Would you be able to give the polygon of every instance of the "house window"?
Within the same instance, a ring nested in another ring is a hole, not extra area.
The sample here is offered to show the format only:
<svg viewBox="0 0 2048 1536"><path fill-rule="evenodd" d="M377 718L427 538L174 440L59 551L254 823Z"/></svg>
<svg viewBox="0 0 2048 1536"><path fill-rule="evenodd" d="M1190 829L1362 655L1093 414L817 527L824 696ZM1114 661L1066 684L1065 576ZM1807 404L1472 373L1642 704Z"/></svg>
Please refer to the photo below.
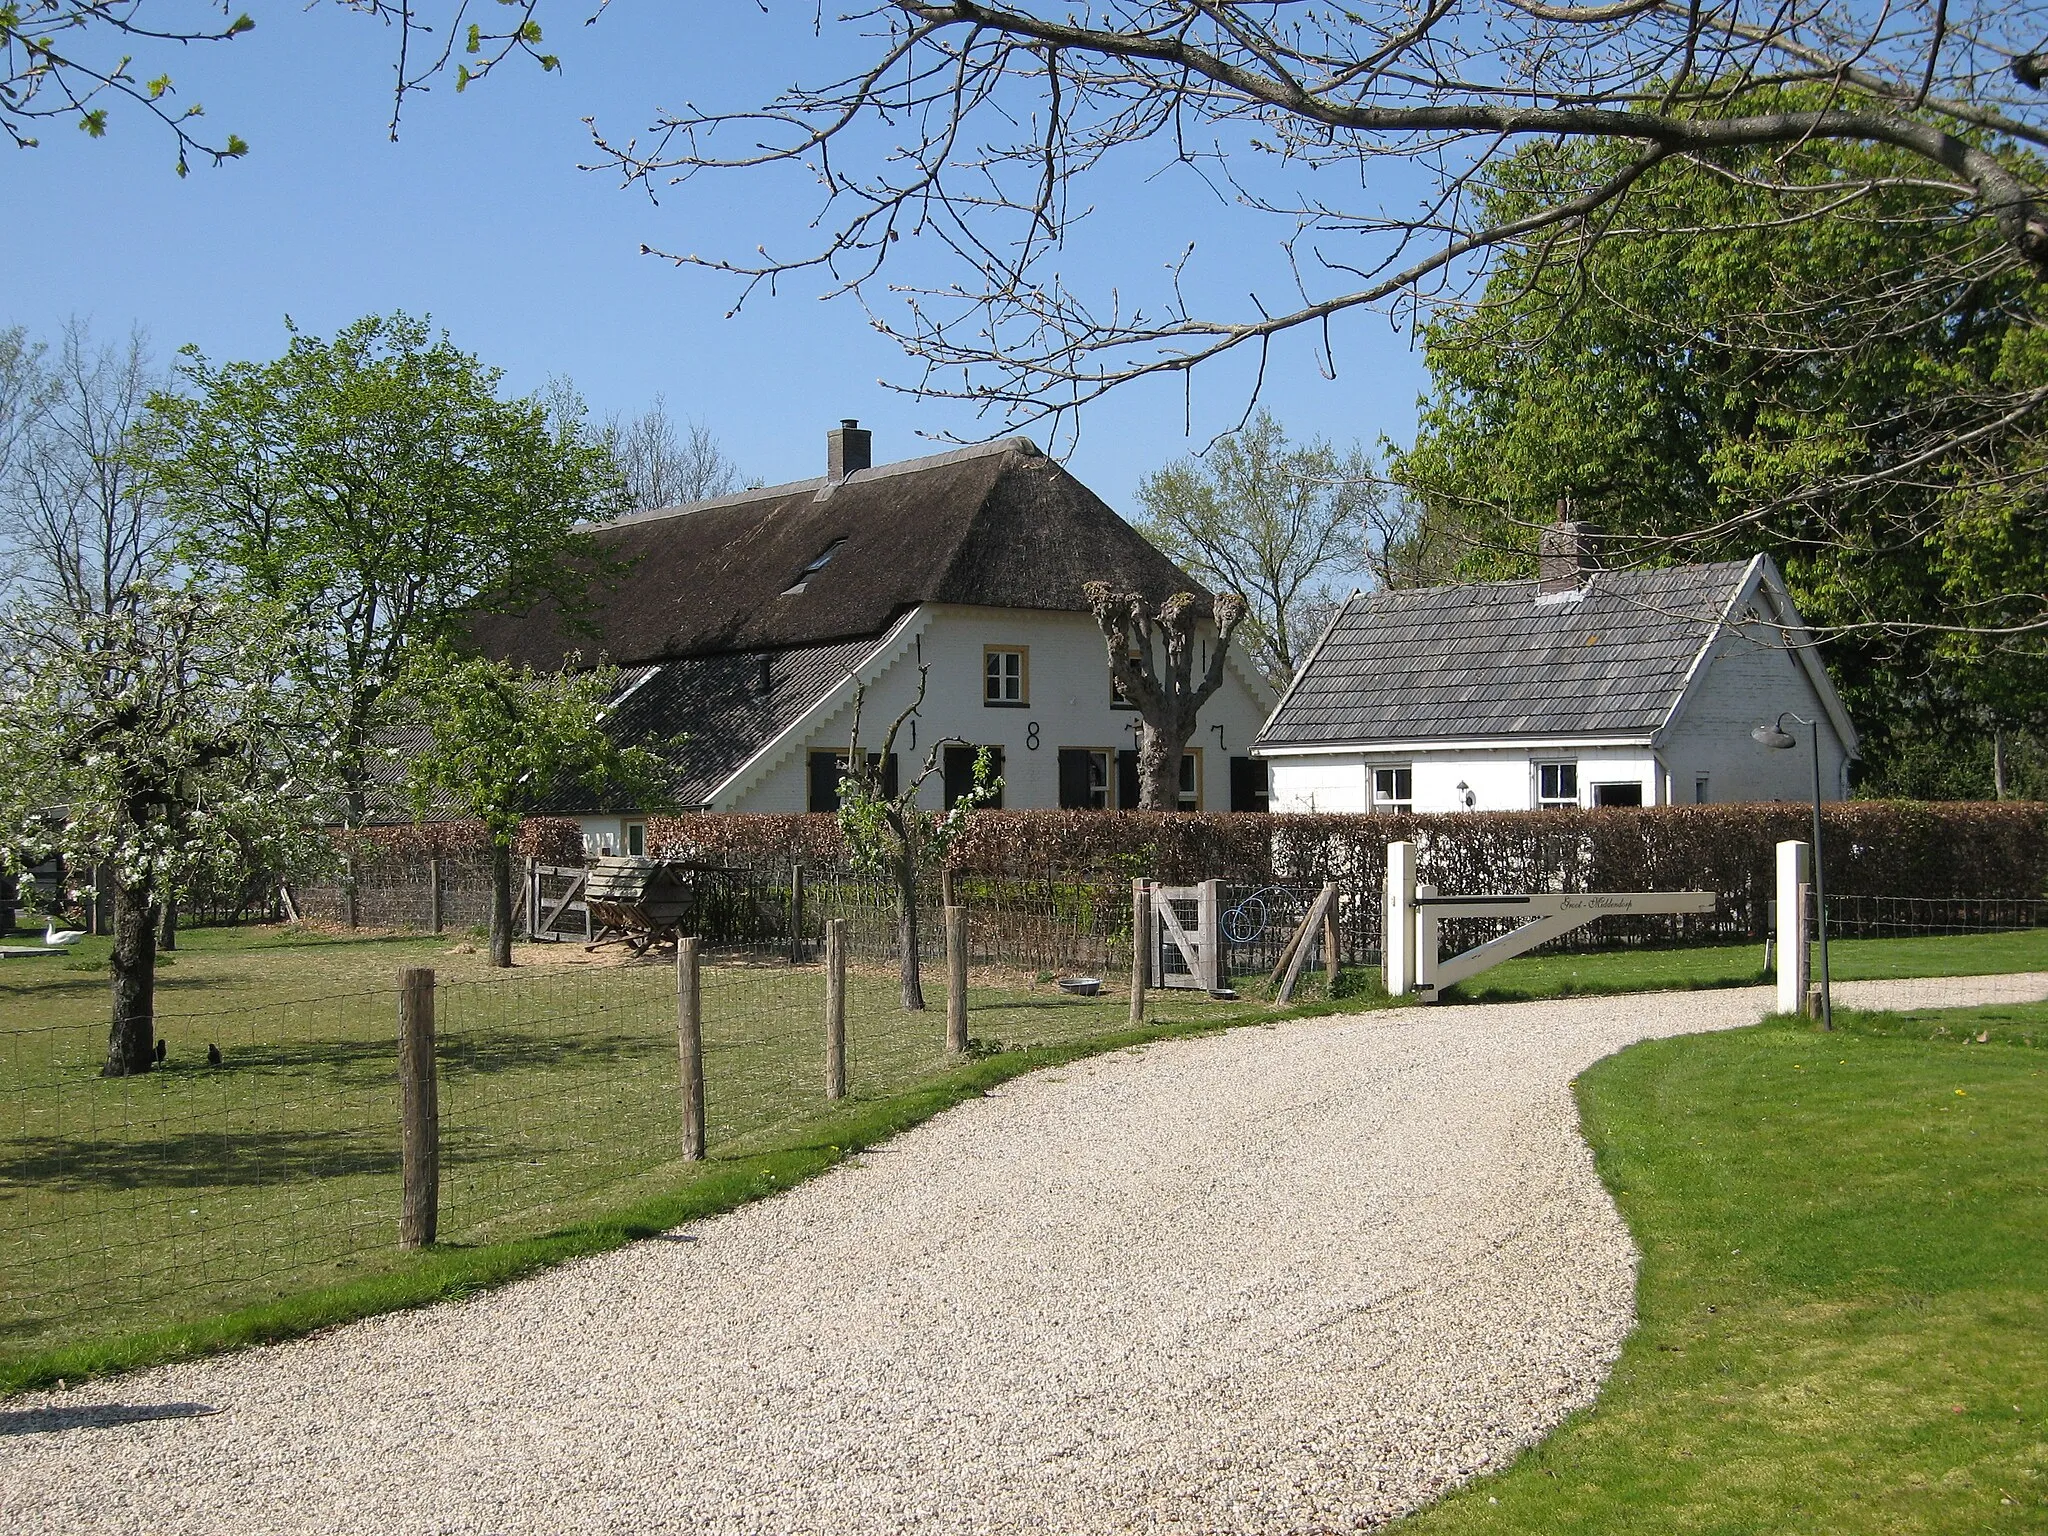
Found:
<svg viewBox="0 0 2048 1536"><path fill-rule="evenodd" d="M1413 811L1412 765L1394 765L1373 768L1373 783L1372 809L1377 812L1406 814Z"/></svg>
<svg viewBox="0 0 2048 1536"><path fill-rule="evenodd" d="M1101 749L1078 748L1061 748L1058 754L1059 804L1062 809L1105 810L1110 808L1111 751Z"/></svg>
<svg viewBox="0 0 2048 1536"><path fill-rule="evenodd" d="M1710 780L1708 775L1697 775L1695 781L1695 787L1694 804L1703 805L1710 803Z"/></svg>
<svg viewBox="0 0 2048 1536"><path fill-rule="evenodd" d="M847 770L848 754L829 750L812 750L808 762L808 809L814 813L836 813L840 807L839 784ZM881 769L881 792L886 797L892 797L898 792L898 754L891 753L884 764L879 753L868 753L869 770Z"/></svg>
<svg viewBox="0 0 2048 1536"><path fill-rule="evenodd" d="M1183 812L1200 812L1202 804L1202 794L1201 749L1191 749L1183 754L1179 765L1178 786L1176 808Z"/></svg>
<svg viewBox="0 0 2048 1536"><path fill-rule="evenodd" d="M1639 807L1644 804L1643 785L1637 781L1612 783L1597 783L1592 786L1594 807Z"/></svg>
<svg viewBox="0 0 2048 1536"><path fill-rule="evenodd" d="M646 834L646 826L644 822L627 822L624 827L626 853L633 857L644 857L647 851Z"/></svg>
<svg viewBox="0 0 2048 1536"><path fill-rule="evenodd" d="M974 745L955 743L943 747L942 774L944 806L949 810L974 787L974 771L977 755L983 749ZM1000 746L990 746L991 772L995 779L1003 777L1004 753ZM1003 809L1003 790L999 787L994 799L986 803L984 809Z"/></svg>
<svg viewBox="0 0 2048 1536"><path fill-rule="evenodd" d="M832 541L800 571L790 586L781 595L795 595L804 592L810 579L831 562L847 540L840 538Z"/></svg>
<svg viewBox="0 0 2048 1536"><path fill-rule="evenodd" d="M1270 804L1270 766L1266 761L1247 757L1231 757L1230 810L1235 813L1250 813L1267 812Z"/></svg>
<svg viewBox="0 0 2048 1536"><path fill-rule="evenodd" d="M1579 794L1576 762L1570 761L1537 763L1538 802L1539 808L1578 808Z"/></svg>
<svg viewBox="0 0 2048 1536"><path fill-rule="evenodd" d="M986 647L984 661L984 703L992 707L1027 707L1029 697L1028 648Z"/></svg>

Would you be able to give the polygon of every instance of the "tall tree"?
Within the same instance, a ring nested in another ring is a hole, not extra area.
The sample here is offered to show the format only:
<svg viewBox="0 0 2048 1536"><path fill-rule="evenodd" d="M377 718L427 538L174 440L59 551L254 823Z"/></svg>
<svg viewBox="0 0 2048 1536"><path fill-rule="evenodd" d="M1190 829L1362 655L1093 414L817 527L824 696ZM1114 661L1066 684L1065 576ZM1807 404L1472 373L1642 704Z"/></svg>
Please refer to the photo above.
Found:
<svg viewBox="0 0 2048 1536"><path fill-rule="evenodd" d="M724 453L715 434L705 425L693 420L679 425L667 415L664 398L657 395L652 405L635 417L609 417L601 436L619 466L634 511L671 507L728 494L741 488L741 472Z"/></svg>
<svg viewBox="0 0 2048 1536"><path fill-rule="evenodd" d="M144 585L125 594L109 611L80 613L65 604L19 603L0 614L0 870L16 871L57 853L72 870L110 867L113 878L112 1015L104 1076L147 1072L153 1062L156 908L161 896L203 873L222 877L250 867L287 868L312 844L325 803L317 751L291 752L317 738L317 728L298 714L304 695L282 685L285 646L276 617L257 606L197 589Z"/></svg>
<svg viewBox="0 0 2048 1536"><path fill-rule="evenodd" d="M1242 593L1248 606L1243 628L1255 660L1269 681L1284 689L1335 598L1332 577L1349 586L1369 574L1374 544L1373 516L1384 498L1378 477L1364 451L1355 446L1345 455L1320 438L1296 446L1270 412L1261 409L1245 429L1217 441L1203 460L1181 459L1144 478L1137 493L1146 515L1140 526L1149 539L1185 568L1218 589Z"/></svg>
<svg viewBox="0 0 2048 1536"><path fill-rule="evenodd" d="M0 544L11 549L24 589L39 601L64 607L79 617L107 613L165 573L171 562L171 538L160 501L131 450L149 396L163 384L143 333L134 330L121 344L100 344L83 321L69 322L54 350L37 353L26 392L33 405L17 434L11 463L0 467Z"/></svg>
<svg viewBox="0 0 2048 1536"><path fill-rule="evenodd" d="M188 393L156 395L140 434L141 450L179 532L183 558L271 604L290 621L297 679L332 719L351 824L365 816L385 698L416 651L454 633L468 614L522 609L546 595L572 616L581 611L594 556L575 524L620 511L623 495L610 454L577 431L557 432L538 400L501 398L502 375L403 314L361 319L327 340L293 331L287 353L273 362L214 365L190 348L180 371Z"/></svg>
<svg viewBox="0 0 2048 1536"><path fill-rule="evenodd" d="M1776 553L1806 614L1830 636L1830 659L1876 762L1920 737L2018 723L2015 683L2041 649L2048 482L2041 478L2048 379L2039 278L2009 263L1986 264L1978 233L1951 216L1945 192L1909 182L1910 160L1894 150L1820 143L1769 156L1730 154L1716 180L1662 170L1642 177L1623 220L1501 254L1480 308L1430 325L1424 343L1434 382L1415 445L1391 466L1437 526L1463 545L1468 575L1506 574L1531 565L1535 531L1563 496L1597 529L1610 564ZM1493 217L1507 220L1610 173L1616 146L1529 147L1502 167Z"/></svg>
<svg viewBox="0 0 2048 1536"><path fill-rule="evenodd" d="M1244 598L1227 592L1206 605L1189 592L1174 595L1155 608L1139 594L1117 591L1104 582L1089 582L1083 589L1106 643L1111 675L1141 717L1138 762L1141 810L1166 811L1178 805L1180 764L1197 724L1199 708L1222 686L1229 644L1247 614ZM1197 650L1204 652L1197 676Z"/></svg>
<svg viewBox="0 0 2048 1536"><path fill-rule="evenodd" d="M603 711L617 690L618 672L612 667L546 672L470 657L439 647L417 655L398 688L412 739L420 744L405 759L407 787L416 816L452 809L482 821L490 840L492 891L489 950L492 966L511 966L512 861L517 835L526 817L558 805L577 792L626 794L649 809L663 802L660 761L644 748L619 748L603 729Z"/></svg>

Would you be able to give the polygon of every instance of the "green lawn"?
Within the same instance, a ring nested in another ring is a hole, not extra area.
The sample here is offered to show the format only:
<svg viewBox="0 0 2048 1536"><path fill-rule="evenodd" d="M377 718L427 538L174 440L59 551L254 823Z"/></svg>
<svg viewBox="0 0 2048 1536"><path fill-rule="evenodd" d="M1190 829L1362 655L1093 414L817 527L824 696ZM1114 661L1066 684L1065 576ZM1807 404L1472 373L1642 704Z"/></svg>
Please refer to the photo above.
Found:
<svg viewBox="0 0 2048 1536"><path fill-rule="evenodd" d="M471 945L449 938L326 938L257 928L188 932L159 981L159 1034L170 1047L167 1069L129 1080L101 1081L107 999L106 940L85 940L70 958L0 961L0 1384L38 1377L55 1347L112 1350L136 1331L190 1328L244 1308L287 1308L308 1291L367 1285L380 1297L422 1273L474 1279L501 1261L487 1249L610 1218L646 1203L690 1199L745 1166L821 1145L872 1110L886 1123L959 1071L943 1054L943 981L931 977L933 1008L919 1016L898 1008L894 973L856 969L849 982L849 1105L833 1110L823 1097L822 968L713 963L703 977L710 1165L680 1162L673 969L667 964L583 965L575 948L522 949L513 972L489 972ZM436 967L443 1164L440 1238L450 1251L482 1255L469 1268L398 1253L394 974L404 965ZM1126 997L1078 1000L1029 981L971 993L971 1030L983 1055L1006 1051L999 1072L1017 1071L1021 1052L1096 1040L1125 1025ZM1152 1011L1167 1028L1265 1016L1257 1007L1181 997L1161 999ZM205 1064L209 1043L224 1052L220 1069Z"/></svg>
<svg viewBox="0 0 2048 1536"><path fill-rule="evenodd" d="M1769 981L1760 943L1533 955L1510 960L1446 994L1449 1001L1515 1001L1554 996L1760 985ZM1834 940L1830 945L1830 972L1835 981L2008 973L2048 969L2048 928L2012 932L1920 938Z"/></svg>
<svg viewBox="0 0 2048 1536"><path fill-rule="evenodd" d="M943 1009L903 1015L889 973L856 971L850 992L850 1102L835 1109L822 1100L821 972L813 966L714 964L704 980L711 1157L705 1166L678 1162L673 982L669 967L576 965L574 949L525 950L513 973L489 972L472 945L451 937L323 937L265 928L192 930L160 977L160 1034L170 1043L169 1069L134 1080L100 1081L107 994L104 940L85 940L69 958L0 961L0 1390L294 1331L472 1288L716 1211L802 1177L1017 1072L1139 1039L1273 1017L1261 1006L1155 993L1147 1037L1125 1034L1125 999L1076 1000L1026 978L974 989L970 1026L980 1058L964 1067L942 1056ZM398 1254L394 973L419 963L438 970L443 1133L442 1247L426 1255ZM1758 952L1746 947L1528 958L1492 974L1532 995L1748 980ZM1839 974L1905 975L2048 967L2040 935L1845 944ZM1369 977L1346 974L1346 1009L1382 1004ZM209 1041L226 1055L218 1071L203 1061Z"/></svg>
<svg viewBox="0 0 2048 1536"><path fill-rule="evenodd" d="M1833 1036L1795 1022L1641 1044L1600 1063L1578 1082L1581 1111L1600 1166L1643 1252L1637 1328L1600 1400L1504 1473L1469 1486L1398 1528L1402 1536L1457 1536L1461 1533L1916 1533L2048 1530L2048 1049L2048 1004L1887 1014L1841 1011Z"/></svg>

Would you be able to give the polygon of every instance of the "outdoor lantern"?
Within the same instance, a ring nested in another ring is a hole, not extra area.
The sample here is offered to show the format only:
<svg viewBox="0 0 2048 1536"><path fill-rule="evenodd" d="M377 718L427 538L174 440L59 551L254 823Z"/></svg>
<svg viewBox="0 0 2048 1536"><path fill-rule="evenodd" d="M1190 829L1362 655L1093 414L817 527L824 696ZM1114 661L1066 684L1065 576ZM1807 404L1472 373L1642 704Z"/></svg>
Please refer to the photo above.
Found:
<svg viewBox="0 0 2048 1536"><path fill-rule="evenodd" d="M1797 739L1783 727L1788 720L1808 727L1811 732L1813 775L1812 819L1813 823L1812 862L1819 942L1822 1016L1825 1029L1832 1031L1832 1014L1822 840L1822 785L1818 723L1784 711L1773 724L1756 726L1750 733L1755 742L1771 749L1791 749L1797 746Z"/></svg>

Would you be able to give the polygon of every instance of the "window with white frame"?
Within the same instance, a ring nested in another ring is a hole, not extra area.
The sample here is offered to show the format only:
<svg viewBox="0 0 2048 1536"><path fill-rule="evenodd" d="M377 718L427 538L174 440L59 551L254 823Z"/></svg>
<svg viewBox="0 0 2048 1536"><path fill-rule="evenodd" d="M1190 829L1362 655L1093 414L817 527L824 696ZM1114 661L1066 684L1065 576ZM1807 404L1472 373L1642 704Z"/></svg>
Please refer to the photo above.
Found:
<svg viewBox="0 0 2048 1536"><path fill-rule="evenodd" d="M1024 648L986 647L985 652L985 677L984 700L986 705L1004 707L1024 707L1028 705L1028 650Z"/></svg>
<svg viewBox="0 0 2048 1536"><path fill-rule="evenodd" d="M1373 768L1372 809L1379 812L1392 813L1409 813L1413 811L1413 773L1411 765L1391 765Z"/></svg>
<svg viewBox="0 0 2048 1536"><path fill-rule="evenodd" d="M1539 808L1576 808L1579 804L1579 790L1576 761L1551 761L1536 763Z"/></svg>

